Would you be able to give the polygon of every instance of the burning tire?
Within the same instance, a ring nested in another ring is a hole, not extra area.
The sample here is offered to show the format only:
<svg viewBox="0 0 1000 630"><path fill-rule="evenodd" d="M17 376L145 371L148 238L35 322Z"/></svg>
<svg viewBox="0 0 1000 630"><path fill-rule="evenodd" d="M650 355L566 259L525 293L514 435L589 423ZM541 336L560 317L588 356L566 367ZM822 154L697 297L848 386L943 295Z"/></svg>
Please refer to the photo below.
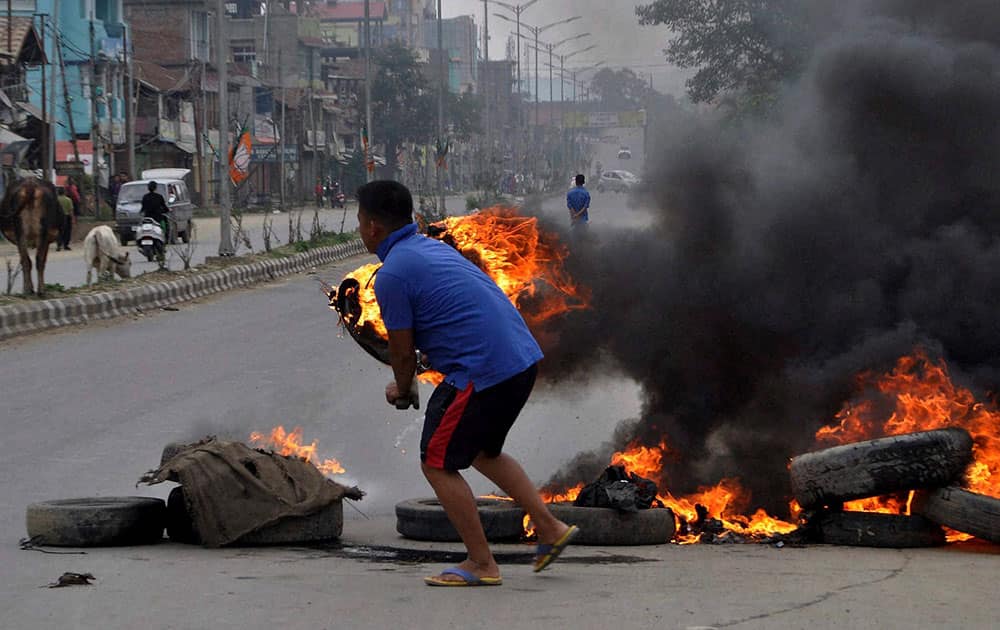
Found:
<svg viewBox="0 0 1000 630"><path fill-rule="evenodd" d="M461 540L436 497L408 500L398 503L395 508L397 519L396 530L404 537L416 540L443 542L460 542ZM479 515L487 538L491 541L516 540L521 538L524 532L523 526L524 512L518 505L511 501L496 499L476 498Z"/></svg>
<svg viewBox="0 0 1000 630"><path fill-rule="evenodd" d="M29 505L26 514L27 533L30 538L38 538L41 545L85 547L90 546L122 546L152 544L162 539L166 520L166 511L164 501L158 498L138 497L95 497L41 502Z"/></svg>
<svg viewBox="0 0 1000 630"><path fill-rule="evenodd" d="M957 428L944 429L882 438L839 446L798 456L792 459L790 469L793 494L804 509L913 489L934 488L948 485L960 478L972 457L972 439L965 430Z"/></svg>
<svg viewBox="0 0 1000 630"><path fill-rule="evenodd" d="M912 508L932 521L959 531L1000 545L1000 499L974 493L958 487L947 487L932 491L917 493Z"/></svg>
<svg viewBox="0 0 1000 630"><path fill-rule="evenodd" d="M289 517L240 537L233 545L273 545L327 541L339 538L343 528L343 507L341 501L337 501L319 512L307 516ZM167 534L172 541L187 544L202 544L202 538L190 513L182 487L173 488L168 498L167 507Z"/></svg>
<svg viewBox="0 0 1000 630"><path fill-rule="evenodd" d="M817 542L836 545L887 548L908 548L938 546L945 544L945 533L941 527L928 519L918 516L862 512L842 511L844 512L825 512L816 517L809 523L809 527L817 538Z"/></svg>
<svg viewBox="0 0 1000 630"><path fill-rule="evenodd" d="M578 507L568 503L555 503L547 506L556 518L570 525L577 525L581 530L574 542L578 544L600 546L632 546L665 544L669 542L675 533L675 519L672 510L659 508L642 510L632 513L624 513L608 508Z"/></svg>

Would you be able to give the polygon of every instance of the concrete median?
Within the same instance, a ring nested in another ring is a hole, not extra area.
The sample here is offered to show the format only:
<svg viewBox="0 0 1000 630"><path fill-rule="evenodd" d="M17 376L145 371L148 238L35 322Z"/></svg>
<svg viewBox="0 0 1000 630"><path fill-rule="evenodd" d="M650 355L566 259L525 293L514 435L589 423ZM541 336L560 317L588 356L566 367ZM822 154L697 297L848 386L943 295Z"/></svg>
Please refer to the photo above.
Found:
<svg viewBox="0 0 1000 630"><path fill-rule="evenodd" d="M231 289L268 281L317 266L367 253L361 241L356 240L332 246L319 248L284 258L252 262L216 271L195 274L181 279L98 293L0 306L0 340L49 329L123 316L149 309L161 308Z"/></svg>

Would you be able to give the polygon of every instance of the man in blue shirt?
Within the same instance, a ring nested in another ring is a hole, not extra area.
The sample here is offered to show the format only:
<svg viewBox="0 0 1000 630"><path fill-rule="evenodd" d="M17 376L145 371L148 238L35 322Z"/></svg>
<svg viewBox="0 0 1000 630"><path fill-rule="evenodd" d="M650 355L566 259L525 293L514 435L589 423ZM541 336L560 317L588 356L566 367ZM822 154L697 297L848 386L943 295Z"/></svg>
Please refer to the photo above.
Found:
<svg viewBox="0 0 1000 630"><path fill-rule="evenodd" d="M576 187L572 188L567 194L567 206L570 212L571 226L575 231L585 229L589 221L589 208L591 201L590 193L584 188L585 178L584 174L577 174L575 178Z"/></svg>
<svg viewBox="0 0 1000 630"><path fill-rule="evenodd" d="M449 245L419 234L413 220L413 200L408 188L394 181L377 181L364 185L357 191L359 229L364 245L384 263L376 275L374 289L387 331L394 379L386 388L386 400L391 404L411 399L418 347L433 368L446 376L428 402L421 441L422 470L468 550L468 558L456 567L424 580L431 586L480 586L502 584L499 569L487 543L473 493L459 471L472 466L495 483L532 516L540 542L534 570L545 569L579 531L553 517L517 460L501 451L507 434L526 402L533 387L542 352L511 301L488 276Z"/></svg>

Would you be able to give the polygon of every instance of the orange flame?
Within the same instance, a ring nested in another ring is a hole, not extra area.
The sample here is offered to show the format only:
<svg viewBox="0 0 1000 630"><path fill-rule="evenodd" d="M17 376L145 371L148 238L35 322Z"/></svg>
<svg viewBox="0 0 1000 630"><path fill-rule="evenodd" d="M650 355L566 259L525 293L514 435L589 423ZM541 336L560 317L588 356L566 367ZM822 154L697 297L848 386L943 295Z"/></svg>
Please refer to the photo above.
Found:
<svg viewBox="0 0 1000 630"><path fill-rule="evenodd" d="M303 444L301 427L296 427L289 433L280 425L271 430L270 434L266 435L259 432L252 432L249 439L252 445L268 448L280 455L297 457L315 465L324 475L335 475L342 474L346 471L337 459L325 459L321 460L317 457L318 441L314 440L310 445Z"/></svg>
<svg viewBox="0 0 1000 630"><path fill-rule="evenodd" d="M920 348L911 355L901 358L889 373L877 379L869 371L859 376L860 385L872 384L879 397L887 403L888 413L879 414L874 399L868 399L847 403L836 416L837 424L819 429L816 435L817 440L839 444L893 435L952 427L965 428L974 439L973 461L966 473L966 487L973 492L1000 498L1000 410L994 402L978 402L970 390L954 385L943 360L935 362Z"/></svg>
<svg viewBox="0 0 1000 630"><path fill-rule="evenodd" d="M727 530L743 535L760 537L791 533L798 527L794 524L771 516L761 508L748 517L742 513L749 503L750 495L736 479L724 479L715 486L701 488L697 493L677 498L667 491L661 491L656 498L665 506L671 509L677 518L690 522L695 521L698 517L696 505L700 505L707 509L708 516L719 520ZM624 450L613 454L610 463L616 466L624 466L626 470L642 477L664 481L663 460L669 449L664 440L658 446L650 447L634 443ZM543 492L542 497L547 503L574 501L584 487L582 483L563 492ZM678 534L674 539L683 544L697 542L697 537Z"/></svg>
<svg viewBox="0 0 1000 630"><path fill-rule="evenodd" d="M562 267L569 252L556 235L540 231L537 218L520 216L514 209L494 207L473 215L448 218L434 226L444 230L441 240L451 245L486 273L500 287L530 325L535 325L571 311L588 308L589 295L585 290L575 285ZM373 277L379 268L378 264L368 264L346 275L360 283L359 300L362 311L357 323L359 327L369 326L376 335L384 339L388 336L375 296ZM426 372L420 375L421 381L433 384L441 383L444 376L436 372Z"/></svg>

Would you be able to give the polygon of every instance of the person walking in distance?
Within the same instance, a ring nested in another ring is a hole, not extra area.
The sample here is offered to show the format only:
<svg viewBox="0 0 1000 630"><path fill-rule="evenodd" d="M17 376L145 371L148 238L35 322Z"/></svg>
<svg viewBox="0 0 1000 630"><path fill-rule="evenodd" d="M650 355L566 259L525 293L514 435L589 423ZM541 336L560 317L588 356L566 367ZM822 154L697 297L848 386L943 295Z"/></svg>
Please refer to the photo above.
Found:
<svg viewBox="0 0 1000 630"><path fill-rule="evenodd" d="M472 467L494 482L532 516L540 541L534 565L536 573L551 565L580 530L554 518L518 461L503 451L506 436L532 391L542 353L519 313L498 286L482 271L451 246L419 234L413 220L413 200L409 189L396 181L375 181L357 189L359 233L368 251L377 255L383 264L375 277L374 290L386 328L394 380L386 386L386 401L403 409L415 401L416 348L446 377L428 401L420 446L422 470L466 547L469 556L457 566L425 579L430 586L490 586L502 584L499 568L487 542L472 491L459 471Z"/></svg>
<svg viewBox="0 0 1000 630"><path fill-rule="evenodd" d="M576 186L567 193L567 206L570 214L571 226L574 236L580 236L584 234L589 222L589 207L591 202L591 198L589 193L584 186L586 179L583 174L577 174L575 178Z"/></svg>
<svg viewBox="0 0 1000 630"><path fill-rule="evenodd" d="M74 205L72 199L68 196L64 187L57 187L57 199L63 214L63 222L61 226L57 247L57 251L63 250L70 251L70 242L72 237L72 233L76 220L74 213Z"/></svg>
<svg viewBox="0 0 1000 630"><path fill-rule="evenodd" d="M316 199L316 203L319 208L322 209L324 205L325 190L321 180L317 178L316 184L314 188L314 194Z"/></svg>

